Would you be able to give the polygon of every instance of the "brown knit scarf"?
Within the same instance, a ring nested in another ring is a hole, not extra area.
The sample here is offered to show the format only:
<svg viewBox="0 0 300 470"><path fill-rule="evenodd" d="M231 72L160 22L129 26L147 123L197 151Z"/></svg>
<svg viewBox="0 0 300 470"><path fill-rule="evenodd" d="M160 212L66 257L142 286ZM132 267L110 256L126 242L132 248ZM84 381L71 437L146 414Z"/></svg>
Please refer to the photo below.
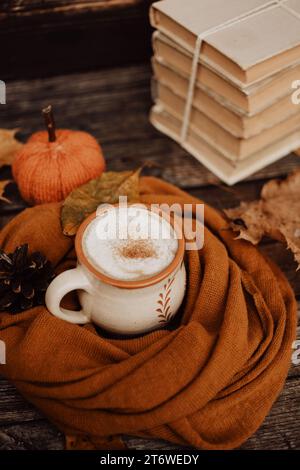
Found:
<svg viewBox="0 0 300 470"><path fill-rule="evenodd" d="M262 256L257 249L245 241L235 240L222 216L209 206L205 206L205 242L203 250L187 252L188 285L180 325L174 329L161 329L137 338L116 339L100 333L91 325L79 326L65 322L51 315L45 307L37 307L16 315L0 312L0 338L5 341L7 348L7 365L0 365L0 373L14 384L25 398L36 406L65 433L74 436L82 448L114 448L117 437L123 434L165 439L174 443L208 449L230 449L241 445L260 425L283 387L290 363L292 342L295 336L296 320L296 304L292 290L280 270ZM13 250L17 245L28 242L31 250L40 250L53 262L59 272L75 264L72 240L63 236L60 224L60 204L49 204L28 209L12 220L1 232L0 243L5 250ZM173 186L155 178L143 177L141 181L141 201L148 203L195 203L199 201Z"/></svg>

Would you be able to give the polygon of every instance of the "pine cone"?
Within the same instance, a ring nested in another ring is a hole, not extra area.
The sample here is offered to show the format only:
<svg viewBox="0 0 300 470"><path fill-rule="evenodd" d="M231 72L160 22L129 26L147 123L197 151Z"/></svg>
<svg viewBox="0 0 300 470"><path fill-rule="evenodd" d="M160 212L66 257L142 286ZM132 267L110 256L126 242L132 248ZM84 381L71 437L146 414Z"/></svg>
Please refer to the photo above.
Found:
<svg viewBox="0 0 300 470"><path fill-rule="evenodd" d="M44 303L45 292L49 284L53 278L54 274L51 264L42 253L38 252L28 253L28 244L24 244L16 248L13 253L7 254L2 250L0 250L0 310L8 311L15 313L25 310Z"/></svg>

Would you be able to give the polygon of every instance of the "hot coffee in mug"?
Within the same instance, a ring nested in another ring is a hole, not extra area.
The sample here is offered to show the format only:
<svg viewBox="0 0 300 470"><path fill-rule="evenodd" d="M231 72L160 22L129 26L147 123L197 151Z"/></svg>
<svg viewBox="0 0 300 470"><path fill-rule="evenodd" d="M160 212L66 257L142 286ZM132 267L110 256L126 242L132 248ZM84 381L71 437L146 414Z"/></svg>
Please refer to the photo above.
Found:
<svg viewBox="0 0 300 470"><path fill-rule="evenodd" d="M55 278L50 285L46 293L46 304L51 313L58 317L73 323L86 323L91 321L112 332L124 334L133 334L142 333L167 324L177 311L184 297L186 274L183 261L184 249L184 241L181 228L175 221L161 211L151 210L143 205L136 204L128 206L102 206L80 226L75 239L75 247L78 260L77 268L66 271ZM82 309L80 312L63 309L60 304L65 294L77 288Z"/></svg>

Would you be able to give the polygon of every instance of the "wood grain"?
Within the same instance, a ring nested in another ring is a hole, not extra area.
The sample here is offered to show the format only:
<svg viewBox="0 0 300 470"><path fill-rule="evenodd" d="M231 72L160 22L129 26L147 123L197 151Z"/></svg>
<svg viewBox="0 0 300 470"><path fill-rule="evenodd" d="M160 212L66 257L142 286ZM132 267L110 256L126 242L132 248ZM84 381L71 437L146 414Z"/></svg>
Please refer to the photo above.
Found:
<svg viewBox="0 0 300 470"><path fill-rule="evenodd" d="M3 46L1 50L1 80L22 79L36 77L46 77L59 74L97 69L109 66L113 66L139 62L150 57L151 49L151 30L148 17L148 12L151 0L96 0L92 1L52 0L39 1L35 0L0 1L0 39Z"/></svg>
<svg viewBox="0 0 300 470"><path fill-rule="evenodd" d="M85 130L91 132L101 142L110 168L114 170L121 170L136 167L146 163L152 164L152 173L184 188L188 188L218 184L218 179L196 160L170 139L157 132L149 123L148 114L151 106L150 83L151 71L149 65L138 65L81 74L54 77L46 79L9 82L7 86L7 107L1 108L0 127L20 127L23 140L32 132L39 129L44 125L39 111L50 102L53 106L56 116L57 126ZM248 181L255 181L267 178L282 176L300 166L300 158L292 154L256 173ZM226 190L238 194L243 186L237 185ZM246 188L244 192L251 188Z"/></svg>
<svg viewBox="0 0 300 470"><path fill-rule="evenodd" d="M7 426L0 426L0 450L57 450L62 450L64 447L64 437L48 422L42 419L32 422L27 422L20 424L15 424Z"/></svg>
<svg viewBox="0 0 300 470"><path fill-rule="evenodd" d="M1 1L0 13L13 14L17 14L21 13L26 14L32 14L53 11L81 10L85 9L90 10L119 7L124 7L131 5L142 3L144 0L95 0L91 1L73 0L48 0L44 1L38 0L14 0L10 1Z"/></svg>
<svg viewBox="0 0 300 470"><path fill-rule="evenodd" d="M5 0L1 2L2 9L9 12L14 12L23 11L25 12L39 10L47 11L57 7L64 8L62 7L71 8L85 8L96 7L102 8L117 5L137 4L142 2L144 0L89 0L85 1L81 0L15 0L5 1Z"/></svg>
<svg viewBox="0 0 300 470"><path fill-rule="evenodd" d="M150 88L150 69L146 64L87 73L43 79L9 82L8 87L8 104L1 108L0 127L21 127L19 137L24 140L33 131L42 127L43 123L40 113L41 108L50 103L54 106L58 126L86 130L93 133L102 143L109 169L116 170L132 169L146 163L151 166L144 171L165 179L185 189L218 209L232 207L244 200L249 201L258 198L263 185L270 177L282 177L300 165L299 157L291 155L257 173L247 180L230 188L220 183L210 172L173 142L153 129L148 121L148 113L151 105ZM63 436L36 410L22 398L13 386L4 379L0 381L0 449L62 449L64 444ZM285 388L261 427L244 445L243 449L300 449L300 410L299 406L300 388L300 364L291 366ZM300 300L300 274L296 272L292 255L281 244L266 240L258 248L273 259L284 271ZM0 202L0 221L1 227L25 206L19 194L10 194L14 203L9 206ZM125 440L130 448L167 450L175 447L161 441L144 440L126 436ZM10 172L7 167L0 171L0 179L10 178ZM300 324L297 336L300 340Z"/></svg>

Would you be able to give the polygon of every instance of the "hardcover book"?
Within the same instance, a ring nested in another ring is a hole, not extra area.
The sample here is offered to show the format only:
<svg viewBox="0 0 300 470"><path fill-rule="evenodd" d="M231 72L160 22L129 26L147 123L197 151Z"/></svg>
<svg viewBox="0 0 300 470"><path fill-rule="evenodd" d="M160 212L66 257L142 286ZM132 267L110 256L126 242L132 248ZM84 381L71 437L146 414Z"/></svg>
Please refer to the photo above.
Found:
<svg viewBox="0 0 300 470"><path fill-rule="evenodd" d="M251 0L244 2L237 0L184 0L163 0L153 4L150 12L152 25L157 29L153 35L154 56L152 60L154 75L153 97L155 102L150 119L154 126L176 141L228 184L232 184L280 158L300 145L300 107L292 103L293 83L300 77L300 0L285 0L279 1Z"/></svg>
<svg viewBox="0 0 300 470"><path fill-rule="evenodd" d="M299 79L300 73L300 54L299 52L298 62L272 76L246 87L240 88L226 76L214 70L206 64L202 64L197 68L196 83L196 87L203 89L228 107L241 114L250 115L260 112L274 103L283 97L291 94L292 90L291 85L293 81ZM186 78L187 87L192 63L192 57L185 51L160 33L155 32L153 35L153 48L157 62L171 69L179 75ZM299 21L299 30L300 28L300 19Z"/></svg>
<svg viewBox="0 0 300 470"><path fill-rule="evenodd" d="M299 129L259 151L247 159L235 162L225 158L222 153L217 151L191 129L190 130L187 137L186 150L223 181L229 185L232 185L241 180L247 177L264 167L272 163L291 152L294 149L300 147L300 133ZM150 121L157 129L170 137L175 141L180 142L180 136L181 122L173 116L168 113L163 107L157 105L152 108L150 116Z"/></svg>
<svg viewBox="0 0 300 470"><path fill-rule="evenodd" d="M163 0L152 5L150 17L153 27L161 31L188 51L193 54L198 36L203 35L203 41L201 51L201 60L220 70L239 83L250 84L269 76L298 61L300 56L300 30L299 23L300 5L297 0L288 0L280 2L268 2L264 0L247 0L247 2L238 0L184 0Z"/></svg>
<svg viewBox="0 0 300 470"><path fill-rule="evenodd" d="M295 106L292 101L289 95L278 101L273 105L259 113L251 116L245 116L234 112L220 103L211 96L200 89L196 89L194 96L194 110L191 117L191 126L193 123L193 115L200 111L234 136L238 138L247 139L263 132L264 130L269 129L295 115L300 113L300 106ZM172 78L173 71L168 72L153 85L153 99L158 102L162 103L169 112L176 115L181 121L184 112L187 83L181 78L176 76ZM160 66L154 65L154 70L158 71L157 75L160 76ZM171 80L168 79L171 75Z"/></svg>

